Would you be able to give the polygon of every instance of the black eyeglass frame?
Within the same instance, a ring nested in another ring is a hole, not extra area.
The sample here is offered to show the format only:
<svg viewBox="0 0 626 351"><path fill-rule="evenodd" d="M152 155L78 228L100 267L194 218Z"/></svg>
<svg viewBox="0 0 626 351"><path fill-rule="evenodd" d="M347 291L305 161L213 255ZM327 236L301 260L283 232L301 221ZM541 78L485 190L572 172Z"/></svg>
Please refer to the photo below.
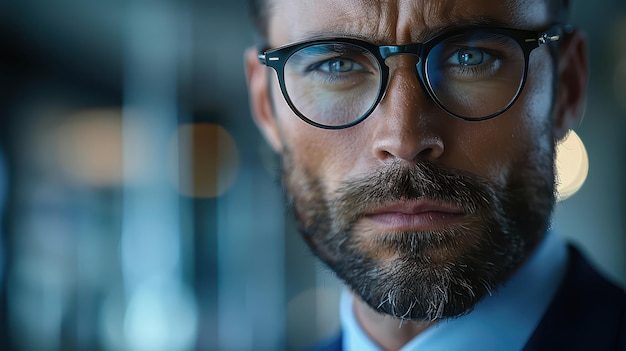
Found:
<svg viewBox="0 0 626 351"><path fill-rule="evenodd" d="M419 61L416 66L420 84L437 106L450 115L465 121L481 121L493 118L505 112L515 103L524 87L527 77L530 53L539 46L559 41L565 33L570 33L574 28L569 25L554 24L547 29L542 31L525 30L501 27L473 26L456 28L442 33L433 37L422 43L413 43L405 45L376 45L363 40L345 37L327 38L296 43L273 49L266 49L260 50L258 57L261 63L274 69L277 74L282 94L287 103L296 115L307 123L318 128L335 130L349 128L361 122L371 115L385 96L388 88L390 74L389 67L385 62L387 58L397 55L406 54L419 57ZM523 52L525 61L521 83L513 99L502 109L485 117L470 118L451 112L440 102L428 81L425 71L426 59L435 46L446 39L462 34L471 30L483 30L509 37L519 44ZM377 99L363 115L349 123L336 126L320 124L306 117L296 108L287 92L284 76L285 64L291 56L300 50L313 45L343 43L359 46L376 58L381 76Z"/></svg>

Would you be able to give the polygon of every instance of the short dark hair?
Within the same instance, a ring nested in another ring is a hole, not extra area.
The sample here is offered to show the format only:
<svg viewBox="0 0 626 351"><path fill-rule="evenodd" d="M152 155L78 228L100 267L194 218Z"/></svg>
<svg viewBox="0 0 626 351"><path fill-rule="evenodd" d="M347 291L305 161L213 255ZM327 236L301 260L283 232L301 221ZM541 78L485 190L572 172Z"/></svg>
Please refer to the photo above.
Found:
<svg viewBox="0 0 626 351"><path fill-rule="evenodd" d="M269 20L272 0L248 0L249 8L249 14L253 23L257 36L257 40L263 43L267 43L268 35ZM569 20L569 16L570 0L549 0L550 4L549 12L553 14L554 21L557 21L566 25Z"/></svg>
<svg viewBox="0 0 626 351"><path fill-rule="evenodd" d="M257 41L267 42L268 36L269 19L270 5L267 0L248 0L248 5L249 15L251 19L254 26L255 32L257 36Z"/></svg>

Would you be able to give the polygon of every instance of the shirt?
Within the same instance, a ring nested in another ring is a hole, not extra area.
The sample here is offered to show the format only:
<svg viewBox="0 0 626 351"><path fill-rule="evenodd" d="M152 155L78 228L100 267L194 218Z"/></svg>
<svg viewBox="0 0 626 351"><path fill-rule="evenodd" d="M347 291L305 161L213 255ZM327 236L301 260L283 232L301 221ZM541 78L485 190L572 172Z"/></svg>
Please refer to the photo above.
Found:
<svg viewBox="0 0 626 351"><path fill-rule="evenodd" d="M413 351L426 350L431 351L480 350L484 351L521 350L529 339L549 305L565 273L568 253L564 239L549 231L538 248L521 268L498 290L482 299L469 314L454 319L444 320L430 327L418 335L403 347L400 351ZM352 294L344 289L340 303L340 319L343 332L343 351L379 351L382 349L372 342L359 325L354 315Z"/></svg>

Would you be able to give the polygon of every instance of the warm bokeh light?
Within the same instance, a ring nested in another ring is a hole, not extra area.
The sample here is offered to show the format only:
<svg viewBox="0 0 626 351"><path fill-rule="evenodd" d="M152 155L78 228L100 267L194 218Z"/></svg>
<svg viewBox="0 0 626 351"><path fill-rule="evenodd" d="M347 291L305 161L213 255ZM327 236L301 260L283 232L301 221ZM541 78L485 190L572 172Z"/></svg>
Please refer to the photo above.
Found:
<svg viewBox="0 0 626 351"><path fill-rule="evenodd" d="M208 123L182 124L178 129L171 152L178 149L178 168L174 165L170 168L179 173L173 175L173 179L178 179L179 192L186 196L201 198L208 198L219 197L228 191L235 182L239 168L239 151L233 138L227 130L216 124ZM169 156L172 163L176 159L173 154Z"/></svg>
<svg viewBox="0 0 626 351"><path fill-rule="evenodd" d="M121 110L117 108L102 108L82 110L68 116L63 121L56 129L53 134L53 140L54 150L58 159L60 168L71 180L93 186L112 186L120 183L122 176L122 137ZM45 133L50 131L41 131Z"/></svg>
<svg viewBox="0 0 626 351"><path fill-rule="evenodd" d="M581 139L574 131L570 131L566 138L557 145L556 155L557 185L557 195L558 201L562 201L573 195L581 188L585 181L588 173L589 165L588 156L584 145Z"/></svg>

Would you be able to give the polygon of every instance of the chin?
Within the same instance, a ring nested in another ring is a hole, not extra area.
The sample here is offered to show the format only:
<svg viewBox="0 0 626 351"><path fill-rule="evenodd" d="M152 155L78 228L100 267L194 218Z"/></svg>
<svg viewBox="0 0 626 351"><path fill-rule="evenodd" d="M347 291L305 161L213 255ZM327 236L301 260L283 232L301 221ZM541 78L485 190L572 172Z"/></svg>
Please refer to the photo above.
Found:
<svg viewBox="0 0 626 351"><path fill-rule="evenodd" d="M431 321L446 318L453 318L468 313L485 296L496 290L517 267L524 255L524 243L516 237L492 229L479 221L463 223L435 231L409 231L393 233L375 233L370 230L356 230L351 232L335 252L323 251L322 246L312 243L311 249L365 302L375 310L399 319L418 321Z"/></svg>
<svg viewBox="0 0 626 351"><path fill-rule="evenodd" d="M504 187L478 176L424 162L413 165L393 164L363 177L344 182L333 194L328 194L321 181L312 176L302 168L284 168L283 180L303 237L312 251L350 288L365 302L375 310L399 319L427 321L456 317L468 313L482 298L496 290L521 266L544 235L554 202L552 165L546 156L546 163L535 168L529 167L515 174L516 179L510 179ZM412 203L446 204L458 207L463 215L453 221L438 222L427 230L382 230L367 219L368 213L392 204ZM520 165L537 164L520 162Z"/></svg>

